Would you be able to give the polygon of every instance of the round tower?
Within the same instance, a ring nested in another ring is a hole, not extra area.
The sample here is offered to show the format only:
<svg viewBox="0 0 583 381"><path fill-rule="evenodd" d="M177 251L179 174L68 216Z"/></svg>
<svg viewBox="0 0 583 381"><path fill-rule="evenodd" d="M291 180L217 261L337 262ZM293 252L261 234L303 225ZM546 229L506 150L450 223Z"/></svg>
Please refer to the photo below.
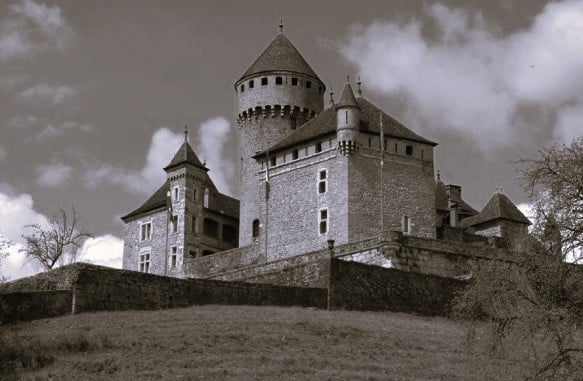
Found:
<svg viewBox="0 0 583 381"><path fill-rule="evenodd" d="M265 151L323 110L324 102L325 85L285 35L281 31L270 44L234 85L237 99L237 123L240 134L240 148L242 159L241 181L240 246L248 245L258 240L257 231L253 226L262 225L262 210L265 199L261 194L262 163L258 163L253 157L256 153Z"/></svg>
<svg viewBox="0 0 583 381"><path fill-rule="evenodd" d="M338 149L341 154L348 156L355 152L358 148L359 121L360 119L359 113L360 109L356 100L352 89L348 81L347 82L342 93L341 98L335 106L337 119L337 133Z"/></svg>

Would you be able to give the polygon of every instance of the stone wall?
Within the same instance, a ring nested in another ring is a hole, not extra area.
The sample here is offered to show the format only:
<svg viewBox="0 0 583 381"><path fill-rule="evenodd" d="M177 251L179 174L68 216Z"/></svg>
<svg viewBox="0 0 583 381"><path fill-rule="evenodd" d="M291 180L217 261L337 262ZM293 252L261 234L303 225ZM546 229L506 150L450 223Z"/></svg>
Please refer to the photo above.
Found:
<svg viewBox="0 0 583 381"><path fill-rule="evenodd" d="M24 321L65 315L71 313L72 303L72 295L70 291L66 290L56 290L54 291L24 292L0 293L0 324L5 324L20 321Z"/></svg>
<svg viewBox="0 0 583 381"><path fill-rule="evenodd" d="M139 271L140 253L150 253L150 273L157 274L165 274L166 259L164 255L166 252L166 245L167 239L166 235L168 220L168 213L166 208L162 208L143 215L126 223L124 233L124 243L123 268L127 270ZM141 241L140 232L140 226L144 223L152 223L152 230L151 239Z"/></svg>
<svg viewBox="0 0 583 381"><path fill-rule="evenodd" d="M334 259L332 263L329 296L329 309L365 310L384 310L431 315L445 315L449 312L451 303L457 292L463 289L465 282L431 275L413 273L350 262Z"/></svg>

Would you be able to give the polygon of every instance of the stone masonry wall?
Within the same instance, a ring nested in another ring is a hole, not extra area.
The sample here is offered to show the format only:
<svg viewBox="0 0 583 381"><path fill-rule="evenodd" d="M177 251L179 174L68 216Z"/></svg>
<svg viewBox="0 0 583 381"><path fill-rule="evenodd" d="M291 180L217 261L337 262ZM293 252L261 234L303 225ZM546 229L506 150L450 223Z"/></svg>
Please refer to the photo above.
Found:
<svg viewBox="0 0 583 381"><path fill-rule="evenodd" d="M431 275L411 273L393 269L386 269L374 266L334 259L332 263L330 285L329 308L334 309L365 310L385 310L432 315L447 315L450 305L457 292L463 289L465 282Z"/></svg>
<svg viewBox="0 0 583 381"><path fill-rule="evenodd" d="M123 267L126 270L139 271L140 252L150 252L150 273L155 274L164 274L165 270L166 259L164 255L166 243L166 232L168 221L168 214L166 208L143 215L127 223L124 232L124 244ZM148 222L152 222L152 236L150 240L140 241L140 224Z"/></svg>
<svg viewBox="0 0 583 381"><path fill-rule="evenodd" d="M72 303L72 293L68 290L56 290L54 291L24 292L0 293L0 325L20 321L24 321L65 315L71 313Z"/></svg>

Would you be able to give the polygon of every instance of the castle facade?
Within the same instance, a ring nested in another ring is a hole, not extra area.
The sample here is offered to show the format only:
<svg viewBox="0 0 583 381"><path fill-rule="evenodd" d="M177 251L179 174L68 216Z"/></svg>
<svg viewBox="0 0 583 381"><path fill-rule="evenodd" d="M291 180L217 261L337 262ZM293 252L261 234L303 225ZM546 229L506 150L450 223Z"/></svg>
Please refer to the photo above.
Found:
<svg viewBox="0 0 583 381"><path fill-rule="evenodd" d="M280 33L235 83L242 164L240 201L219 193L208 175L208 170L193 151L187 138L165 170L168 179L143 205L121 218L126 223L123 265L125 269L182 277L197 276L187 269L201 257L220 256L226 250L243 253L250 263L267 263L320 250L331 244L344 245L390 234L396 231L403 235L433 240L463 240L496 237L506 240L508 250L520 250L530 223L506 196L497 192L480 213L462 200L461 187L436 181L433 160L436 143L417 134L368 101L362 94L359 82L356 93L348 79L338 101L331 100L327 108L324 102L326 86L286 36Z"/></svg>

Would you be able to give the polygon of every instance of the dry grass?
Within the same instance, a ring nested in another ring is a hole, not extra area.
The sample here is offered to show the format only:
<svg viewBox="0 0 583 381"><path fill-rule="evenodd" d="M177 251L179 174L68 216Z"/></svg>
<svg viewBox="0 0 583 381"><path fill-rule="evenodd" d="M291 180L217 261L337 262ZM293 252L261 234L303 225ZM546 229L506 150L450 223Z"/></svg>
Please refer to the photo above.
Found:
<svg viewBox="0 0 583 381"><path fill-rule="evenodd" d="M403 314L332 311L291 308L232 306L199 306L182 309L159 311L137 311L83 314L26 323L4 328L3 337L17 348L29 345L30 358L48 356L49 360L28 361L11 374L13 378L96 379L349 379L431 380L514 380L523 378L528 364L515 353L495 356L488 355L488 342L480 337L482 331L478 330L476 340L467 341L467 331L462 323L439 318L426 318ZM30 348L41 348L38 353Z"/></svg>

